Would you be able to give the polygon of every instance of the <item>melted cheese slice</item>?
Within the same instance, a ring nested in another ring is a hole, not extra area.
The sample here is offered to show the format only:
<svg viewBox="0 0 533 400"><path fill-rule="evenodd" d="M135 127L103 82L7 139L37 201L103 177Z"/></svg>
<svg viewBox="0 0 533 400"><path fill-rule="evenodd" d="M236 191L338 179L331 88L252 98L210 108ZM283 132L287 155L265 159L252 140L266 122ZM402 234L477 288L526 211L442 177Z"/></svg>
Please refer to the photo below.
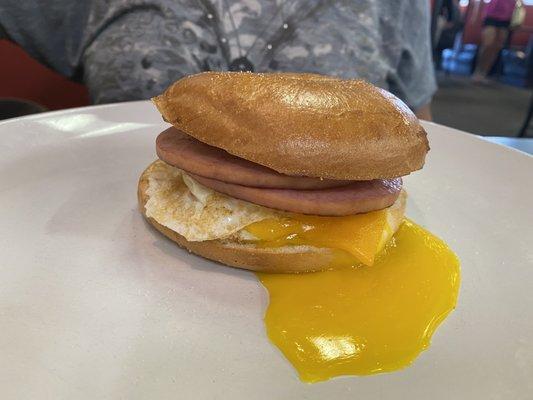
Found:
<svg viewBox="0 0 533 400"><path fill-rule="evenodd" d="M339 265L356 265L360 263L370 266L374 263L376 256L390 239L402 221L405 204L406 195L403 191L394 205L386 209L363 214L339 217L329 217L292 214L262 220L249 225L243 230L258 240L257 245L264 247L278 247L294 245L306 245L315 247L335 249Z"/></svg>
<svg viewBox="0 0 533 400"><path fill-rule="evenodd" d="M254 223L246 227L246 231L260 239L260 245L264 246L273 247L292 245L308 245L316 247L324 247L342 250L349 253L362 263L366 265L372 265L382 243L383 234L387 229L387 212L382 210L365 214L340 217L325 217L302 215L296 215L279 219L268 219Z"/></svg>

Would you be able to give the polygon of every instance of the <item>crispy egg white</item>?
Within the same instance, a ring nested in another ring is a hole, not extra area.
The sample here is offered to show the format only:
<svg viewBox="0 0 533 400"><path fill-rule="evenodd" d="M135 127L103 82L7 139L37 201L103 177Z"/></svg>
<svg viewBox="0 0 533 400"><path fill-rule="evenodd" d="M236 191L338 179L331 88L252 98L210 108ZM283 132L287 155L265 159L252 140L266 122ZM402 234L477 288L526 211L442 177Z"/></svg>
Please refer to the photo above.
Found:
<svg viewBox="0 0 533 400"><path fill-rule="evenodd" d="M267 218L275 218L282 213L255 204L230 197L207 188L195 181L181 170L171 166L161 161L157 161L150 166L148 171L149 183L147 191L149 198L145 206L147 216L153 218L160 224L174 231L183 236L189 241L202 241L226 238L242 230L245 226ZM242 237L246 239L246 234Z"/></svg>

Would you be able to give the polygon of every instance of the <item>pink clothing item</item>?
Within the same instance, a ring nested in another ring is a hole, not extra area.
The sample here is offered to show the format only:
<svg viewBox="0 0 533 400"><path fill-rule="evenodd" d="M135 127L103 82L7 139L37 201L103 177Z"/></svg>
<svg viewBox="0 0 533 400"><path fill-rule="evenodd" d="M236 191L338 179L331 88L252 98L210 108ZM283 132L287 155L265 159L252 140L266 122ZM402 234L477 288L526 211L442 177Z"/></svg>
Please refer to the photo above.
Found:
<svg viewBox="0 0 533 400"><path fill-rule="evenodd" d="M491 0L485 7L485 18L492 18L497 20L506 21L510 21L516 4L516 0Z"/></svg>

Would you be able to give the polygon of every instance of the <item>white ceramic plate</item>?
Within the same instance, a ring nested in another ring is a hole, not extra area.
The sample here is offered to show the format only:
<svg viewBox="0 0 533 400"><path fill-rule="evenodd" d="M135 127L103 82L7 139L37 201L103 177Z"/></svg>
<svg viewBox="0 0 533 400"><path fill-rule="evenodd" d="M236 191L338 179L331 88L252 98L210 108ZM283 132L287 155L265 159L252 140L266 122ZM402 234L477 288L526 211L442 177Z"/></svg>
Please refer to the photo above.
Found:
<svg viewBox="0 0 533 400"><path fill-rule="evenodd" d="M317 384L301 383L292 367L266 338L262 317L267 304L267 294L252 273L222 267L185 252L146 225L137 210L136 190L139 173L155 158L154 139L165 125L148 101L56 112L0 123L0 398L6 399L347 399L532 399L533 380L533 157L436 124L426 124L432 148L425 169L405 179L410 198L407 215L447 241L462 260L462 284L458 306L437 331L431 347L410 367L398 372L367 377L344 377Z"/></svg>

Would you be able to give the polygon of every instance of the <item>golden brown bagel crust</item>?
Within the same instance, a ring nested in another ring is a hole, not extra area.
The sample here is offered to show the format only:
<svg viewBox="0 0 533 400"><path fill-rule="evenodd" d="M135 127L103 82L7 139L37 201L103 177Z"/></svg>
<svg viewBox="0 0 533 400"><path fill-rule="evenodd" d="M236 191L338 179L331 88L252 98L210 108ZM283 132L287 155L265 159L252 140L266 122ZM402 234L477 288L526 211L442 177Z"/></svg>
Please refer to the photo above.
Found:
<svg viewBox="0 0 533 400"><path fill-rule="evenodd" d="M319 271L330 267L335 256L333 249L308 246L290 246L274 248L261 248L253 245L219 240L201 241L196 242L188 241L180 234L160 224L152 218L146 216L145 205L149 198L146 192L149 184L147 171L148 167L140 177L138 187L138 203L140 211L150 224L165 236L190 252L225 265L259 272L282 273L293 273ZM399 207L392 213L397 226L403 218L405 207L405 194Z"/></svg>
<svg viewBox="0 0 533 400"><path fill-rule="evenodd" d="M207 72L182 78L173 84L162 94L152 99L166 121L201 141L253 162L263 165L285 174L335 179L362 180L399 177L422 168L429 147L425 132L414 115L403 102L391 94L361 80L345 80L313 74L279 73L269 74L231 72Z"/></svg>

